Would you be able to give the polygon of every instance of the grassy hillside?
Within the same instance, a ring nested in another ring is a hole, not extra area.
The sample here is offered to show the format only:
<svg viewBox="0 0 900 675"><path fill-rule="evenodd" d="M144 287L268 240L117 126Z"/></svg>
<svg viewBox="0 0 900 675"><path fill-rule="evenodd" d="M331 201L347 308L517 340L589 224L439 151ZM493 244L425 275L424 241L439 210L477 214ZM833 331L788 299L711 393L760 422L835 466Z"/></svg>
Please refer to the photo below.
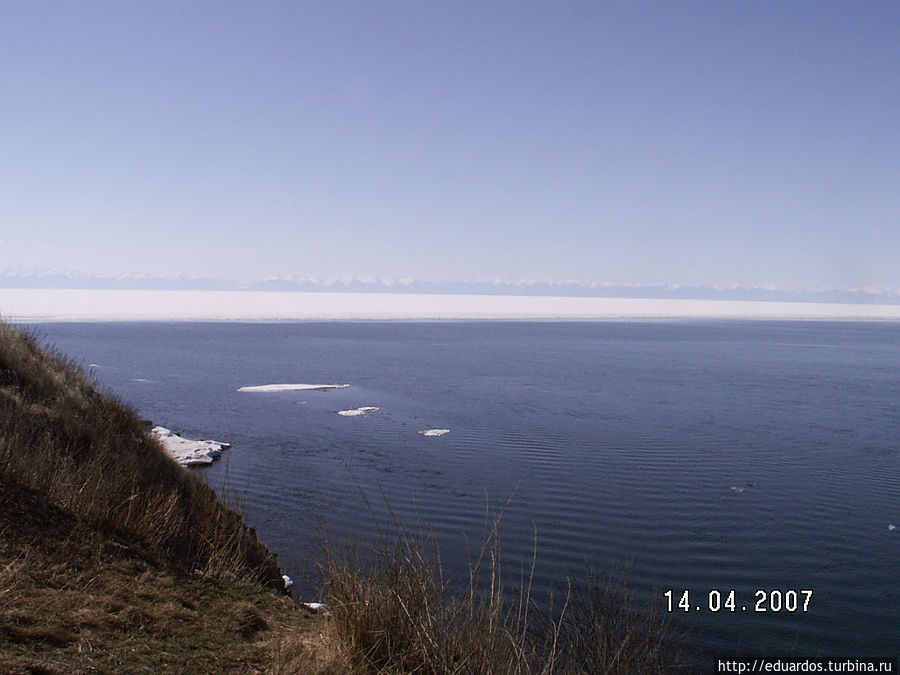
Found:
<svg viewBox="0 0 900 675"><path fill-rule="evenodd" d="M283 587L276 558L234 512L222 505L210 488L168 458L160 446L146 435L137 415L119 400L99 392L78 365L40 345L36 339L0 322L0 673L172 673L331 672L334 655L322 650L321 622L277 591Z"/></svg>
<svg viewBox="0 0 900 675"><path fill-rule="evenodd" d="M220 504L213 490L171 461L158 444L146 435L136 414L120 401L98 392L77 364L41 348L34 338L0 324L0 475L35 491L82 522L114 531L142 543L147 549L189 571L197 570L216 577L251 579L276 587L282 584L276 557L266 549L237 515Z"/></svg>
<svg viewBox="0 0 900 675"><path fill-rule="evenodd" d="M223 673L280 672L276 665L285 645L301 636L317 635L317 618L299 610L289 599L255 584L188 573L122 533L84 523L35 492L0 477L0 673Z"/></svg>

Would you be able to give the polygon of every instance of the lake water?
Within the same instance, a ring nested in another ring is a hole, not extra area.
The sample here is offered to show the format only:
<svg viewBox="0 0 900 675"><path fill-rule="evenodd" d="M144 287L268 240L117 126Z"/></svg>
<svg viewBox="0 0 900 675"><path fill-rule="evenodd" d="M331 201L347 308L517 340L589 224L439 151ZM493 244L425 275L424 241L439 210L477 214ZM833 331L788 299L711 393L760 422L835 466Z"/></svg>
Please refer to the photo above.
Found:
<svg viewBox="0 0 900 675"><path fill-rule="evenodd" d="M854 656L900 654L900 528L900 468L900 323L728 321L614 321L606 322L432 322L39 324L37 331L61 351L90 365L98 380L155 422L193 438L213 438L234 444L221 462L197 472L218 489L227 480L246 517L307 594L303 578L322 527L332 538L371 542L392 517L428 528L439 541L447 573L463 576L468 554L483 532L486 502L496 507L515 495L503 520L502 541L507 570L529 566L537 533L536 592L562 588L566 574L592 566L630 565L630 586L648 601L664 603L663 591L690 592L691 612L675 614L680 626L690 626L689 646L707 650ZM812 589L808 612L756 612L756 590ZM271 383L347 383L349 388L329 391L241 393L239 387ZM735 589L736 611L708 611L708 592ZM342 417L336 411L364 406L381 408L365 417ZM447 435L427 438L418 432L431 428L450 429Z"/></svg>

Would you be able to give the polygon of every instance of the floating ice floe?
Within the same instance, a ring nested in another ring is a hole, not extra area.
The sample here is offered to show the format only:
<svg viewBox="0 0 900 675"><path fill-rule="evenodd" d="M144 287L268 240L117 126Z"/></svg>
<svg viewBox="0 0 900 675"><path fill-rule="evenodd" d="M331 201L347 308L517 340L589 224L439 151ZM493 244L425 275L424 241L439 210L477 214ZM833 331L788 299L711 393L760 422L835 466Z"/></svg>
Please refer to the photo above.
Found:
<svg viewBox="0 0 900 675"><path fill-rule="evenodd" d="M375 412L381 409L380 408L371 406L360 407L360 408L344 410L338 411L338 415L349 417L364 416L371 412Z"/></svg>
<svg viewBox="0 0 900 675"><path fill-rule="evenodd" d="M295 391L322 390L339 389L348 388L350 384L266 384L268 385L245 386L238 389L239 392L272 392Z"/></svg>
<svg viewBox="0 0 900 675"><path fill-rule="evenodd" d="M137 378L132 380L133 382L146 383L150 382L151 381L145 378Z"/></svg>
<svg viewBox="0 0 900 675"><path fill-rule="evenodd" d="M423 436L432 437L443 436L451 431L448 429L428 429L417 432Z"/></svg>
<svg viewBox="0 0 900 675"><path fill-rule="evenodd" d="M222 450L230 448L230 444L211 440L193 440L183 438L166 428L156 425L149 433L162 444L164 450L178 463L185 466L208 465L221 455Z"/></svg>

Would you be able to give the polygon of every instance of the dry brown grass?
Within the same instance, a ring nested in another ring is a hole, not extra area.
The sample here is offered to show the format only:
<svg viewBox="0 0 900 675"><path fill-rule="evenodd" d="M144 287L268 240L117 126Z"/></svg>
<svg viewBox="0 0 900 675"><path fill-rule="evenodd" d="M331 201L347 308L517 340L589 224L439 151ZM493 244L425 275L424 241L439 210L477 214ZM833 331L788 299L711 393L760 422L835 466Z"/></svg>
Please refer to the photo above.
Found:
<svg viewBox="0 0 900 675"><path fill-rule="evenodd" d="M312 630L293 631L280 636L268 644L269 664L267 672L273 675L346 675L353 672L345 647L328 628L327 620L318 622Z"/></svg>
<svg viewBox="0 0 900 675"><path fill-rule="evenodd" d="M135 541L121 540L116 534L87 526L32 491L0 477L0 673L240 673L269 672L274 643L317 632L318 619L298 610L294 603L255 584L213 578L208 575L192 574L159 558Z"/></svg>

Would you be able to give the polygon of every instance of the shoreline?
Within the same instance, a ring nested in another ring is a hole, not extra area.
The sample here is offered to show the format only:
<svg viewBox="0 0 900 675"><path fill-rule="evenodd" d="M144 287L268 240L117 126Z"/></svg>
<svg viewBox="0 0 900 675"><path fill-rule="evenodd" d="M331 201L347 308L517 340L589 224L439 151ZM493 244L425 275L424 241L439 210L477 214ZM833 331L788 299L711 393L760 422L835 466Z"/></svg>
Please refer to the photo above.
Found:
<svg viewBox="0 0 900 675"><path fill-rule="evenodd" d="M704 319L900 321L900 305L798 302L545 296L437 295L393 293L346 293L324 292L102 290L47 289L4 289L0 290L0 317L14 323L83 322L301 322L324 321L563 321Z"/></svg>

